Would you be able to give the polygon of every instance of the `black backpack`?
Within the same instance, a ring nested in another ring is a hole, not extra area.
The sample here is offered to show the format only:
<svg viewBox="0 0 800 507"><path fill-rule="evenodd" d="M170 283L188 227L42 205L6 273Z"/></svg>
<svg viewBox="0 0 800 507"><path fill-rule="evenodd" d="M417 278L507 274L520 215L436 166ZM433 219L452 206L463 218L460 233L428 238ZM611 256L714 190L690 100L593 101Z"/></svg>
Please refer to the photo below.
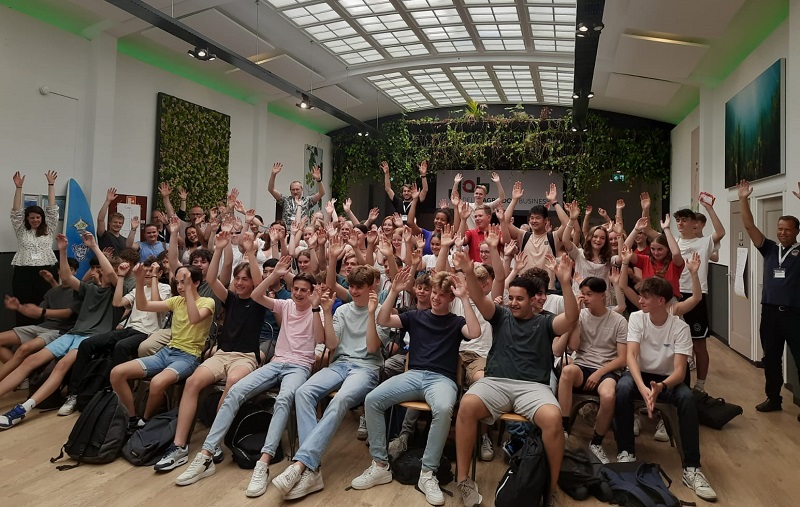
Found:
<svg viewBox="0 0 800 507"><path fill-rule="evenodd" d="M528 435L522 449L511 458L509 467L501 479L497 487L495 497L495 507L539 506L549 493L550 475L549 464L546 456L540 430L536 429L532 434Z"/></svg>
<svg viewBox="0 0 800 507"><path fill-rule="evenodd" d="M233 460L243 469L254 469L256 462L261 458L261 453L271 421L273 399L268 398L260 401L251 400L243 404L240 408L224 439L225 445L231 450ZM279 445L271 461L275 463L283 459L283 451Z"/></svg>
<svg viewBox="0 0 800 507"><path fill-rule="evenodd" d="M96 394L100 391L110 386L109 372L113 365L113 360L110 355L102 355L92 359L87 365L83 372L76 372L83 375L78 384L77 392L76 409L81 412Z"/></svg>
<svg viewBox="0 0 800 507"><path fill-rule="evenodd" d="M29 398L33 396L40 387L47 381L59 359L55 359L42 367L37 369L30 375L29 388ZM64 383L62 380L62 385L42 402L37 404L36 408L42 411L48 411L60 408L63 404L65 400L62 394ZM69 375L65 375L65 379L69 379Z"/></svg>
<svg viewBox="0 0 800 507"><path fill-rule="evenodd" d="M672 481L658 464L630 462L628 463L612 463L604 465L602 472L604 476L608 481L613 493L612 503L629 507L679 507L683 505L696 505L691 502L682 502L669 491Z"/></svg>
<svg viewBox="0 0 800 507"><path fill-rule="evenodd" d="M159 461L169 447L173 443L177 426L178 414L178 409L176 408L151 418L145 425L134 432L122 450L123 456L132 464L138 466L146 466L153 465Z"/></svg>
<svg viewBox="0 0 800 507"><path fill-rule="evenodd" d="M592 495L604 502L610 502L613 496L610 486L602 473L603 465L596 456L584 448L574 450L565 449L558 481L559 488L575 500L583 500Z"/></svg>
<svg viewBox="0 0 800 507"><path fill-rule="evenodd" d="M727 402L722 398L714 398L703 392L693 390L699 423L717 430L722 429L724 425L737 416L743 414L743 410L741 406Z"/></svg>
<svg viewBox="0 0 800 507"><path fill-rule="evenodd" d="M402 484L409 485L417 485L419 480L422 468L422 457L424 453L424 448L414 448L406 451L391 463L391 469L393 478ZM451 463L443 454L440 460L440 464L436 473L436 477L440 485L446 485L453 481L454 477L451 468Z"/></svg>
<svg viewBox="0 0 800 507"><path fill-rule="evenodd" d="M127 410L121 403L116 393L108 388L97 393L86 407L77 420L71 432L58 457L51 458L51 463L61 459L65 453L78 462L74 465L62 465L57 467L58 470L65 470L77 467L83 462L97 464L110 462L117 458L127 438L127 428L129 417Z"/></svg>

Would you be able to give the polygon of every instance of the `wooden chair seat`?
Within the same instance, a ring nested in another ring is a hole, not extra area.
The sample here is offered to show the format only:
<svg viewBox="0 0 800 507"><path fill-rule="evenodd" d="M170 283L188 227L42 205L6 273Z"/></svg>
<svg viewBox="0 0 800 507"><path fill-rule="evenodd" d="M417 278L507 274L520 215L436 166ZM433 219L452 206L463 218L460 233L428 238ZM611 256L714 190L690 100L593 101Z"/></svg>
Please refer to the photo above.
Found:
<svg viewBox="0 0 800 507"><path fill-rule="evenodd" d="M405 402L401 402L399 405L405 408L410 409L421 411L425 411L430 412L431 410L430 406L426 402L422 401L407 401Z"/></svg>
<svg viewBox="0 0 800 507"><path fill-rule="evenodd" d="M531 422L527 418L515 413L503 413L498 419L498 420L510 422Z"/></svg>

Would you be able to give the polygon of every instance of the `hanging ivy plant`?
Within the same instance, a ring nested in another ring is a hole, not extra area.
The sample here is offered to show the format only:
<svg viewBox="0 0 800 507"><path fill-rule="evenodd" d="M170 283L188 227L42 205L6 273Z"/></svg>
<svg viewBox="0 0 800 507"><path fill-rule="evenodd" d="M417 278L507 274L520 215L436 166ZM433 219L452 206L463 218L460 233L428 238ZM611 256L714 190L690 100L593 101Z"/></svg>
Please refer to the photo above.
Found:
<svg viewBox="0 0 800 507"><path fill-rule="evenodd" d="M428 159L429 173L433 178L438 170L544 170L564 173L566 199L576 199L584 205L591 193L618 170L624 172L629 185L640 183L660 183L666 197L670 172L670 132L663 128L616 128L607 119L596 115L589 115L587 132L571 132L571 117L551 119L549 109L543 109L539 118L530 116L521 108L510 108L511 116L489 116L476 103L469 107L461 118L440 120L433 118L391 120L380 126L381 136L363 137L347 131L334 134L332 145L335 171L332 184L333 195L343 202L352 183L365 180L378 181L382 178L378 165L383 160L388 160L395 183L411 181L418 177L417 162Z"/></svg>
<svg viewBox="0 0 800 507"><path fill-rule="evenodd" d="M228 187L228 176L230 141L230 116L223 114L164 93L158 93L158 128L156 144L155 185L163 181L170 182L174 188L183 187L189 192L188 207L199 206L206 210L224 200ZM163 204L160 193L156 189L154 193L156 200L156 207L163 209Z"/></svg>

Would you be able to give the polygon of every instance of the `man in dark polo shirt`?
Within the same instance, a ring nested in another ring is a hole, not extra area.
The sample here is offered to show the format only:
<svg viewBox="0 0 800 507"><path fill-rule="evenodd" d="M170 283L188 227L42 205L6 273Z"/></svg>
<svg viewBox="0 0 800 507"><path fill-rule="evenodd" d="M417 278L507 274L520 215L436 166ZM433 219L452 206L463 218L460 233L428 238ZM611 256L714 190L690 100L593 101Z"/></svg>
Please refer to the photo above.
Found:
<svg viewBox="0 0 800 507"><path fill-rule="evenodd" d="M783 383L782 364L784 341L788 344L796 365L800 370L800 245L797 241L800 225L798 218L790 215L779 217L777 225L777 236L779 243L766 238L756 226L749 205L749 197L753 190L745 179L737 185L743 223L752 241L764 258L764 271L760 333L762 346L764 353L763 362L766 382L765 387L767 399L755 408L762 412L780 411L782 400L780 392Z"/></svg>

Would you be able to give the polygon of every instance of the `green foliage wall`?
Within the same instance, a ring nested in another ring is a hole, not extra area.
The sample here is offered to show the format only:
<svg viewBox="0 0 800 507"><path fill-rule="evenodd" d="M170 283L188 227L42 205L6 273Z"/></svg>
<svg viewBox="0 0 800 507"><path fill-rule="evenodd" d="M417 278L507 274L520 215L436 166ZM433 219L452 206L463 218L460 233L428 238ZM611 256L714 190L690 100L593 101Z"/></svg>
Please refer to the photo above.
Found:
<svg viewBox="0 0 800 507"><path fill-rule="evenodd" d="M567 200L576 199L584 204L591 193L618 170L626 174L626 183L661 183L664 194L668 193L670 170L670 131L663 128L615 128L604 118L590 114L588 132L572 132L570 117L556 119L532 117L513 107L510 117L465 114L463 118L442 120L429 118L413 120L403 118L383 123L380 128L383 135L366 137L348 132L341 132L332 138L334 173L331 192L342 203L351 183L364 180L381 181L383 177L378 165L383 159L389 162L395 184L412 181L418 177L417 164L423 160L429 160L429 173L433 175L440 170L547 170L564 173Z"/></svg>
<svg viewBox="0 0 800 507"><path fill-rule="evenodd" d="M171 183L174 188L183 187L190 193L186 207L201 206L206 210L220 202L225 200L227 192L230 143L230 116L218 112L163 93L158 93L157 129L154 192L156 207L163 210L163 202L157 188L160 182L165 181ZM179 203L174 196L171 201L177 210Z"/></svg>

